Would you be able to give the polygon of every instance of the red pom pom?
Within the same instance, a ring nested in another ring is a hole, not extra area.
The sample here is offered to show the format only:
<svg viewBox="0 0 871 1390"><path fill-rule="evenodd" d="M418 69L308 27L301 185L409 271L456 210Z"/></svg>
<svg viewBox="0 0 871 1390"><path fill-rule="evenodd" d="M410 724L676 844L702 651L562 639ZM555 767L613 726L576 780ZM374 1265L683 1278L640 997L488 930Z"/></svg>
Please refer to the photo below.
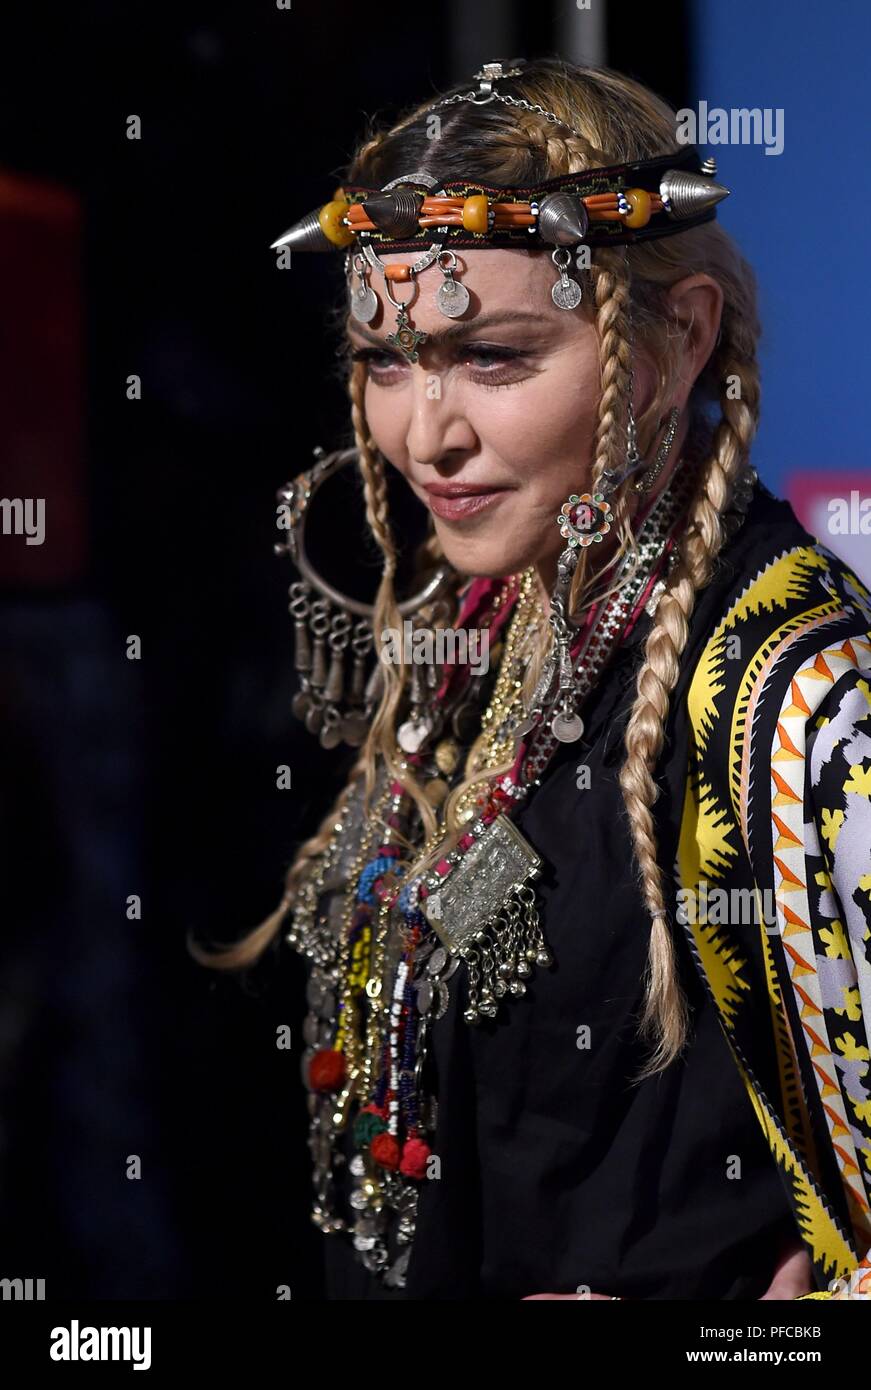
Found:
<svg viewBox="0 0 871 1390"><path fill-rule="evenodd" d="M427 1162L431 1152L430 1148L422 1139L415 1137L411 1137L406 1142L403 1149L400 1170L404 1175L416 1179L423 1179L426 1175Z"/></svg>
<svg viewBox="0 0 871 1390"><path fill-rule="evenodd" d="M374 1160L386 1169L395 1170L399 1167L400 1159L400 1150L398 1142L394 1136L385 1131L375 1136L370 1145L370 1152Z"/></svg>
<svg viewBox="0 0 871 1390"><path fill-rule="evenodd" d="M320 1092L331 1092L340 1089L346 1078L346 1065L344 1055L340 1052L333 1049L322 1049L312 1057L309 1067L309 1085L312 1090Z"/></svg>

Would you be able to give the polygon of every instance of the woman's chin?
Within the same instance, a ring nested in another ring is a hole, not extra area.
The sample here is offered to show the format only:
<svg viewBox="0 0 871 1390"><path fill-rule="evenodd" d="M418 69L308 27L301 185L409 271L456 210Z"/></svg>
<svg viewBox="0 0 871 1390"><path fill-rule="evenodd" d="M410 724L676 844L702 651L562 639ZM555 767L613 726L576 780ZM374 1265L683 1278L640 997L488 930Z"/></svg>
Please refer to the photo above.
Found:
<svg viewBox="0 0 871 1390"><path fill-rule="evenodd" d="M526 548L506 547L503 541L494 539L492 543L477 541L462 542L454 536L449 537L439 536L445 557L459 574L478 577L500 577L517 573L525 569L534 562Z"/></svg>

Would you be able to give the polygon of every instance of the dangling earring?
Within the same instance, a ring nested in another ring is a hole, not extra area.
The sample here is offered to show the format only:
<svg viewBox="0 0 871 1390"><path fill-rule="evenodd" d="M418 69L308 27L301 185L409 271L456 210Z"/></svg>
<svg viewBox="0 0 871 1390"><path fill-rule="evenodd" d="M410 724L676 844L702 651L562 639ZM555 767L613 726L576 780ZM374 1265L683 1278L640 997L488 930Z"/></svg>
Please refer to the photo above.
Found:
<svg viewBox="0 0 871 1390"><path fill-rule="evenodd" d="M601 475L600 490L606 499L610 498L627 480L634 473L645 467L645 461L638 452L636 423L633 408L634 380L634 367L630 367L628 387L625 462L620 470L606 469Z"/></svg>
<svg viewBox="0 0 871 1390"><path fill-rule="evenodd" d="M633 485L633 490L637 493L645 493L649 491L660 475L669 456L675 437L680 413L678 407L673 407L668 414L666 431L658 449L653 462L648 470Z"/></svg>
<svg viewBox="0 0 871 1390"><path fill-rule="evenodd" d="M549 623L553 633L553 646L533 699L533 708L537 707L558 672L557 709L550 721L551 732L559 742L576 742L584 733L584 721L577 712L571 646L573 635L567 609L569 589L581 549L600 543L615 522L609 499L615 488L643 463L638 455L635 440L635 424L631 410L632 374L630 370L629 424L627 428L627 456L625 465L618 475L608 470L603 473L601 485L594 493L572 494L562 506L556 519L561 535L567 544L558 561L558 578L550 599ZM554 286L554 299L560 286Z"/></svg>
<svg viewBox="0 0 871 1390"><path fill-rule="evenodd" d="M570 583L577 561L577 550L566 550L558 561L558 579L550 604L549 623L553 631L558 671L558 707L550 722L551 733L560 742L567 743L576 742L584 732L584 721L577 712L574 673L571 652L572 633L568 622L566 609Z"/></svg>

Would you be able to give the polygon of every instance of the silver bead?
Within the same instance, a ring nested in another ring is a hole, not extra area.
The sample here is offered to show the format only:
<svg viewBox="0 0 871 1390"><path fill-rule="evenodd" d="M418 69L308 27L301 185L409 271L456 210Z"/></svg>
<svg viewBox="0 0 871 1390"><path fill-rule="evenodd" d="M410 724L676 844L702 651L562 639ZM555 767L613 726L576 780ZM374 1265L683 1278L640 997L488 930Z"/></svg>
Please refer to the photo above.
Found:
<svg viewBox="0 0 871 1390"><path fill-rule="evenodd" d="M581 242L586 235L589 227L589 216L585 206L578 196L567 193L556 193L547 196L541 203L538 216L538 229L543 242L557 246L571 246Z"/></svg>
<svg viewBox="0 0 871 1390"><path fill-rule="evenodd" d="M730 190L724 186L714 182L707 176L680 170L666 170L660 184L660 195L670 216L677 221L700 215L716 205L730 194Z"/></svg>

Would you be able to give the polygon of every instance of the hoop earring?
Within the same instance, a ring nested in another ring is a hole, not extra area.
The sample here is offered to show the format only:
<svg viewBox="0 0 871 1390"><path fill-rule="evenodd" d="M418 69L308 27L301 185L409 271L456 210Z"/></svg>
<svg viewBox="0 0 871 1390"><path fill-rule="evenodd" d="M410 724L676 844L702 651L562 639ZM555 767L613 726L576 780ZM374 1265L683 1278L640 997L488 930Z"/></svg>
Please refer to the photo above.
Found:
<svg viewBox="0 0 871 1390"><path fill-rule="evenodd" d="M289 555L301 577L290 584L290 610L295 630L294 667L301 683L290 708L325 748L334 748L343 742L357 748L364 740L382 691L382 667L377 659L367 678L367 665L375 651L374 606L341 593L313 568L305 547L305 521L315 494L322 484L338 470L358 461L358 450L354 447L325 454L322 448L314 449L315 464L282 487L277 494L288 537L274 546L275 553ZM401 619L412 619L425 607L429 610L442 599L454 576L453 568L444 560L418 592L396 605ZM414 698L419 705L423 693L415 687ZM347 655L352 657L350 673L347 669Z"/></svg>

